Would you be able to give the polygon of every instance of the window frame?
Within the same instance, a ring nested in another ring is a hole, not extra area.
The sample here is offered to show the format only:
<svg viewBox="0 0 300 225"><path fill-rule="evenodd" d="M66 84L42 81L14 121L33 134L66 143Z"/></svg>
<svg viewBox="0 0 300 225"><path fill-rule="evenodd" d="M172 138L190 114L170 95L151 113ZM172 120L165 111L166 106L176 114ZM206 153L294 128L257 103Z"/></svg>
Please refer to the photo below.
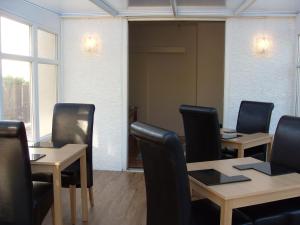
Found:
<svg viewBox="0 0 300 225"><path fill-rule="evenodd" d="M42 26L36 23L31 22L27 20L11 14L4 12L0 10L0 17L4 17L26 25L30 26L30 56L26 56L4 53L2 53L1 42L1 33L0 36L0 99L0 119L3 119L3 113L2 109L3 103L2 68L2 59L16 60L30 62L31 64L31 104L30 108L31 112L32 132L32 140L29 140L29 142L38 142L44 140L48 140L51 136L51 132L44 136L40 136L39 111L39 97L38 74L39 76L38 65L43 64L55 65L57 69L56 78L56 103L61 99L60 94L60 84L59 86L60 80L61 69L60 56L60 33ZM56 59L39 58L38 55L38 29L55 35L56 39ZM1 31L1 22L0 24L0 33Z"/></svg>
<svg viewBox="0 0 300 225"><path fill-rule="evenodd" d="M300 32L297 36L297 62L296 67L299 68L300 68Z"/></svg>
<svg viewBox="0 0 300 225"><path fill-rule="evenodd" d="M296 73L296 88L295 105L295 116L300 116L300 33L297 34L296 45L296 58L295 62L296 68L295 75Z"/></svg>

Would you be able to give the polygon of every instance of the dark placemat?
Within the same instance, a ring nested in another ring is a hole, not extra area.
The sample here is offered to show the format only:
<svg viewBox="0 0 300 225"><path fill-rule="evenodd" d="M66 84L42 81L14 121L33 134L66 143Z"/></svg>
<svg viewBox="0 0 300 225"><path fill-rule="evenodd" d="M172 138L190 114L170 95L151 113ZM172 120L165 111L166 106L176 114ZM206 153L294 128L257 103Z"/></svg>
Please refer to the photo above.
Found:
<svg viewBox="0 0 300 225"><path fill-rule="evenodd" d="M57 148L59 147L55 147L51 142L39 142L29 145L30 148Z"/></svg>
<svg viewBox="0 0 300 225"><path fill-rule="evenodd" d="M36 161L40 159L41 158L45 157L47 155L43 154L30 154L30 161Z"/></svg>
<svg viewBox="0 0 300 225"><path fill-rule="evenodd" d="M203 183L209 186L216 185L224 184L233 183L237 182L250 181L251 179L242 175L234 176L228 176L216 170L212 169L204 169L206 170L202 170L190 171L189 174L190 176Z"/></svg>
<svg viewBox="0 0 300 225"><path fill-rule="evenodd" d="M221 139L227 140L228 139L232 139L241 137L242 135L235 133L224 133L222 134L221 135Z"/></svg>
<svg viewBox="0 0 300 225"><path fill-rule="evenodd" d="M240 165L234 165L233 167L239 170L246 170L253 169L260 172L270 176L282 175L285 174L292 173L296 172L296 171L274 163L266 162L258 162L260 163L255 163Z"/></svg>

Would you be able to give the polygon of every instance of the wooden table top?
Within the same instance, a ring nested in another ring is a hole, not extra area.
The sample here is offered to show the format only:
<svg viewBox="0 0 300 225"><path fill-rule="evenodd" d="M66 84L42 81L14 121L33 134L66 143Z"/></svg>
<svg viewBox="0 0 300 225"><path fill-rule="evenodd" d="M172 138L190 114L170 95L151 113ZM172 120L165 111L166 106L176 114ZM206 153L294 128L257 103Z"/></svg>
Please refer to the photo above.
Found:
<svg viewBox="0 0 300 225"><path fill-rule="evenodd" d="M250 157L246 158L241 158L225 160L211 161L204 162L192 163L187 164L188 170L189 171L205 169L215 169L229 176L238 175L243 175L251 178L251 181L241 182L211 186L207 186L191 177L189 178L198 185L202 186L212 194L217 196L222 199L227 200L237 199L246 197L257 196L262 196L267 193L275 193L273 194L292 192L294 190L299 192L300 188L300 174L294 173L276 176L269 176L254 170L247 170L241 171L236 169L231 166L235 165L246 164L250 163L261 162L260 161Z"/></svg>
<svg viewBox="0 0 300 225"><path fill-rule="evenodd" d="M57 166L62 165L66 162L75 157L77 157L82 154L82 150L86 148L88 146L85 144L68 144L59 149L53 148L29 148L30 155L31 154L45 154L46 156L36 161L31 161L31 165L38 165Z"/></svg>
<svg viewBox="0 0 300 225"><path fill-rule="evenodd" d="M259 133L247 134L237 133L243 136L235 138L229 139L222 139L222 142L235 143L243 144L247 144L251 142L256 142L265 139L272 139L273 135L266 133Z"/></svg>

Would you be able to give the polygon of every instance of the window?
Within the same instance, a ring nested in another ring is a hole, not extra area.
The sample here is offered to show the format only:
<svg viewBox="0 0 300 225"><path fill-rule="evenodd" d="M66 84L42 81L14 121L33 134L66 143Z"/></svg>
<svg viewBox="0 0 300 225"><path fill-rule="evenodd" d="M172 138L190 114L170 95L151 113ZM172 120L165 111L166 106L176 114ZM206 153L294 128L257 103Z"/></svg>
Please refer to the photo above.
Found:
<svg viewBox="0 0 300 225"><path fill-rule="evenodd" d="M2 85L3 107L2 118L6 120L19 120L24 121L27 132L28 139L32 139L32 132L31 111L30 107L31 107L31 63L23 61L18 61L12 60L2 59Z"/></svg>
<svg viewBox="0 0 300 225"><path fill-rule="evenodd" d="M29 56L30 54L30 26L25 24L20 23L4 17L1 17L1 47L2 53L6 53L20 55Z"/></svg>
<svg viewBox="0 0 300 225"><path fill-rule="evenodd" d="M57 101L57 82L59 63L58 61L57 34L45 30L37 27L31 24L28 24L12 19L0 15L0 35L1 39L0 46L1 54L0 66L1 70L0 85L0 115L1 119L14 120L20 120L24 122L26 129L28 141L37 141L51 133L51 128L52 114L54 105Z"/></svg>
<svg viewBox="0 0 300 225"><path fill-rule="evenodd" d="M300 33L298 36L298 41L297 39L298 44L297 53L297 58L296 73L297 73L296 80L297 78L296 85L296 99L295 114L296 116L300 116Z"/></svg>
<svg viewBox="0 0 300 225"><path fill-rule="evenodd" d="M56 59L56 35L53 34L42 30L38 30L38 57L42 58L55 59Z"/></svg>
<svg viewBox="0 0 300 225"><path fill-rule="evenodd" d="M44 136L50 133L51 133L52 124L52 120L51 120L53 112L53 107L57 100L57 87L56 83L57 66L55 65L43 64L39 64L38 66L39 76L39 80L38 78L39 84L39 90L38 94L39 98L39 108L40 116L39 120L40 120L39 126L40 124L39 132L41 136Z"/></svg>
<svg viewBox="0 0 300 225"><path fill-rule="evenodd" d="M298 36L298 56L297 63L298 65L297 66L299 72L300 66L300 33Z"/></svg>

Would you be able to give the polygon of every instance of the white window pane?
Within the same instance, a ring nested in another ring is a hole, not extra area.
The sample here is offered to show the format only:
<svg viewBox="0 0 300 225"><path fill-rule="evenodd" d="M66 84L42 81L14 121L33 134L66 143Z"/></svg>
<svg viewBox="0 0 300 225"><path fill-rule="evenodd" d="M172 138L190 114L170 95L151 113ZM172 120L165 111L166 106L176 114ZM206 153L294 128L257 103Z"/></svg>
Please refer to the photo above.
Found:
<svg viewBox="0 0 300 225"><path fill-rule="evenodd" d="M28 56L30 55L30 26L4 17L1 17L1 50L4 54L5 53Z"/></svg>
<svg viewBox="0 0 300 225"><path fill-rule="evenodd" d="M55 59L56 59L56 35L42 30L38 30L38 57L42 58Z"/></svg>
<svg viewBox="0 0 300 225"><path fill-rule="evenodd" d="M54 106L57 101L57 67L56 65L40 64L38 65L39 95L39 113L40 135L41 137L51 133L52 125L52 118L53 110Z"/></svg>
<svg viewBox="0 0 300 225"><path fill-rule="evenodd" d="M25 124L28 139L32 140L33 135L32 134L31 109L31 63L22 61L9 60L3 59L2 62L2 74L3 96L3 119L10 120L19 120L24 122Z"/></svg>

